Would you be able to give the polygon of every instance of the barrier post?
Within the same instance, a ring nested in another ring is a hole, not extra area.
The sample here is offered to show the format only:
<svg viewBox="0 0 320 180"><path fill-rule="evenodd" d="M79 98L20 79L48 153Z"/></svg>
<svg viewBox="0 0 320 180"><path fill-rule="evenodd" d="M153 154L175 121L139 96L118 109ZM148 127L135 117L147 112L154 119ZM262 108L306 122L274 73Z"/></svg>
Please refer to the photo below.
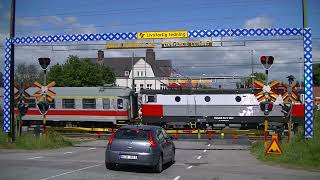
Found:
<svg viewBox="0 0 320 180"><path fill-rule="evenodd" d="M178 130L175 131L177 132L173 135L175 135L174 137L177 141L178 137Z"/></svg>
<svg viewBox="0 0 320 180"><path fill-rule="evenodd" d="M199 128L198 131L198 139L201 139L201 133Z"/></svg>
<svg viewBox="0 0 320 180"><path fill-rule="evenodd" d="M236 131L233 136L233 139L238 139L238 135Z"/></svg>
<svg viewBox="0 0 320 180"><path fill-rule="evenodd" d="M225 133L221 132L221 139L224 139L224 134Z"/></svg>
<svg viewBox="0 0 320 180"><path fill-rule="evenodd" d="M102 132L98 131L97 136L98 139L100 139L101 135L101 133Z"/></svg>
<svg viewBox="0 0 320 180"><path fill-rule="evenodd" d="M210 131L208 131L208 140L212 140L212 132Z"/></svg>

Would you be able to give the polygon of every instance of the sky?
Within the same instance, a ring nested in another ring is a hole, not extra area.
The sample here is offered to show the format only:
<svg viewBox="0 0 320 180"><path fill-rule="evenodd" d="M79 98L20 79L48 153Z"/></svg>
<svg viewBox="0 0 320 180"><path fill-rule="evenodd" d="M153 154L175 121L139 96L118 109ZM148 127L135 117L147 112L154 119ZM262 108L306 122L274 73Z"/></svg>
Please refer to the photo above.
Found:
<svg viewBox="0 0 320 180"><path fill-rule="evenodd" d="M37 0L16 0L16 36L25 36L59 34L94 33L118 32L155 31L205 29L240 28L298 27L302 27L302 13L301 0L187 0L160 0L154 1L138 0L134 1L128 0L117 1L113 0L57 0L53 1ZM275 62L270 71L270 79L284 80L286 76L292 74L302 81L303 75L303 49L301 36L288 40L289 37L259 38L227 38L221 39L225 41L238 41L230 43L223 43L222 47L207 48L155 49L157 59L170 59L176 71L185 76L210 76L233 75L248 76L252 71L263 72L263 68L259 63L260 55L271 55L275 56ZM16 63L37 63L37 58L41 56L47 56L51 58L53 63L63 63L70 53L82 57L96 57L97 50L90 50L104 47L101 45L86 45L82 42L82 50L71 50L64 46L57 48L65 51L57 51L56 47L16 47ZM307 0L307 8L308 26L312 28L313 36L313 63L320 63L320 0ZM4 53L4 39L8 36L9 26L10 0L0 0L0 44L1 70L3 69ZM109 57L124 56L130 56L133 51L138 56L144 56L144 50L107 50L104 55ZM108 42L99 41L94 43L104 44Z"/></svg>

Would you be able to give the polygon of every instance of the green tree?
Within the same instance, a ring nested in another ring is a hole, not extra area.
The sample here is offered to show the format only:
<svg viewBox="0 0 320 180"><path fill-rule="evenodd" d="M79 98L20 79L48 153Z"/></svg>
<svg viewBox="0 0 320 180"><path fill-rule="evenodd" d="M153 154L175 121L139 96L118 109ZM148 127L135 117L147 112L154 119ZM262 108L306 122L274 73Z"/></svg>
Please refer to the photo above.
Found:
<svg viewBox="0 0 320 180"><path fill-rule="evenodd" d="M313 73L314 82L315 87L316 86L320 86L320 64L314 64L313 67L313 71L314 75Z"/></svg>
<svg viewBox="0 0 320 180"><path fill-rule="evenodd" d="M112 84L116 81L113 73L109 67L92 63L89 59L82 60L76 56L70 55L67 59L66 64L57 64L51 67L48 73L48 81L56 81L56 86L61 87L65 86L72 87L97 86L101 86L105 84Z"/></svg>
<svg viewBox="0 0 320 180"><path fill-rule="evenodd" d="M237 83L237 88L242 88L251 87L252 85L252 78L251 78L247 77L249 78L242 79L240 83ZM257 80L263 83L265 82L266 78L266 77L265 73L262 73L256 72L252 74L249 75L251 76L255 76L254 79L255 80Z"/></svg>
<svg viewBox="0 0 320 180"><path fill-rule="evenodd" d="M20 63L22 64L17 64L15 68L15 82L20 84L24 84L27 85L32 86L32 85L35 81L39 81L41 75L40 75L41 73L37 65L36 64L32 64Z"/></svg>

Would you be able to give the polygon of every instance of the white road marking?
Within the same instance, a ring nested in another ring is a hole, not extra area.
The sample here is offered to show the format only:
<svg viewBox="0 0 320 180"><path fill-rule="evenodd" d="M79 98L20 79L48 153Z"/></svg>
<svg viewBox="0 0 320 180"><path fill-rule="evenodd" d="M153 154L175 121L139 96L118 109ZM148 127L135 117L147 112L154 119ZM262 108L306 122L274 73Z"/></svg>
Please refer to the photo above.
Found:
<svg viewBox="0 0 320 180"><path fill-rule="evenodd" d="M204 152L208 151L206 150L206 149L202 151Z"/></svg>
<svg viewBox="0 0 320 180"><path fill-rule="evenodd" d="M173 180L179 180L180 178L180 176L176 176Z"/></svg>
<svg viewBox="0 0 320 180"><path fill-rule="evenodd" d="M189 166L185 169L190 169L194 166Z"/></svg>
<svg viewBox="0 0 320 180"><path fill-rule="evenodd" d="M211 144L208 144L208 146L211 146Z"/></svg>
<svg viewBox="0 0 320 180"><path fill-rule="evenodd" d="M90 148L87 150L95 150L97 148Z"/></svg>
<svg viewBox="0 0 320 180"><path fill-rule="evenodd" d="M36 156L38 157L33 157L27 159L29 160L36 159L43 158L43 156Z"/></svg>
<svg viewBox="0 0 320 180"><path fill-rule="evenodd" d="M66 152L63 154L71 154L73 152Z"/></svg>
<svg viewBox="0 0 320 180"><path fill-rule="evenodd" d="M66 172L64 173L52 176L40 179L41 180L45 180L50 179L61 176L72 173L80 171L91 168L99 166L103 165L102 164L98 164L96 165L90 166L75 170Z"/></svg>
<svg viewBox="0 0 320 180"><path fill-rule="evenodd" d="M201 159L201 156L198 156L197 159Z"/></svg>

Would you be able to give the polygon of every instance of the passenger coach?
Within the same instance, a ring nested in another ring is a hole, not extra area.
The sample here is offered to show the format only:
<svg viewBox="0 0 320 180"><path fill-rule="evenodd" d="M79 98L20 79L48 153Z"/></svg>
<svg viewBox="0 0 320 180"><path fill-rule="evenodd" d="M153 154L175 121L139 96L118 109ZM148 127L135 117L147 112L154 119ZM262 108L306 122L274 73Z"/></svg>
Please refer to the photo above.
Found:
<svg viewBox="0 0 320 180"><path fill-rule="evenodd" d="M47 114L47 125L66 126L100 127L109 127L117 125L127 125L131 119L137 117L137 98L130 88L124 87L54 87L50 89L57 93L54 101L50 102L50 108ZM27 114L23 117L24 125L37 124L41 123L42 117L37 107L37 101L35 97L31 97L28 103L29 109ZM26 91L32 96L37 90L36 88L30 88ZM1 104L3 104L3 98L1 98Z"/></svg>

